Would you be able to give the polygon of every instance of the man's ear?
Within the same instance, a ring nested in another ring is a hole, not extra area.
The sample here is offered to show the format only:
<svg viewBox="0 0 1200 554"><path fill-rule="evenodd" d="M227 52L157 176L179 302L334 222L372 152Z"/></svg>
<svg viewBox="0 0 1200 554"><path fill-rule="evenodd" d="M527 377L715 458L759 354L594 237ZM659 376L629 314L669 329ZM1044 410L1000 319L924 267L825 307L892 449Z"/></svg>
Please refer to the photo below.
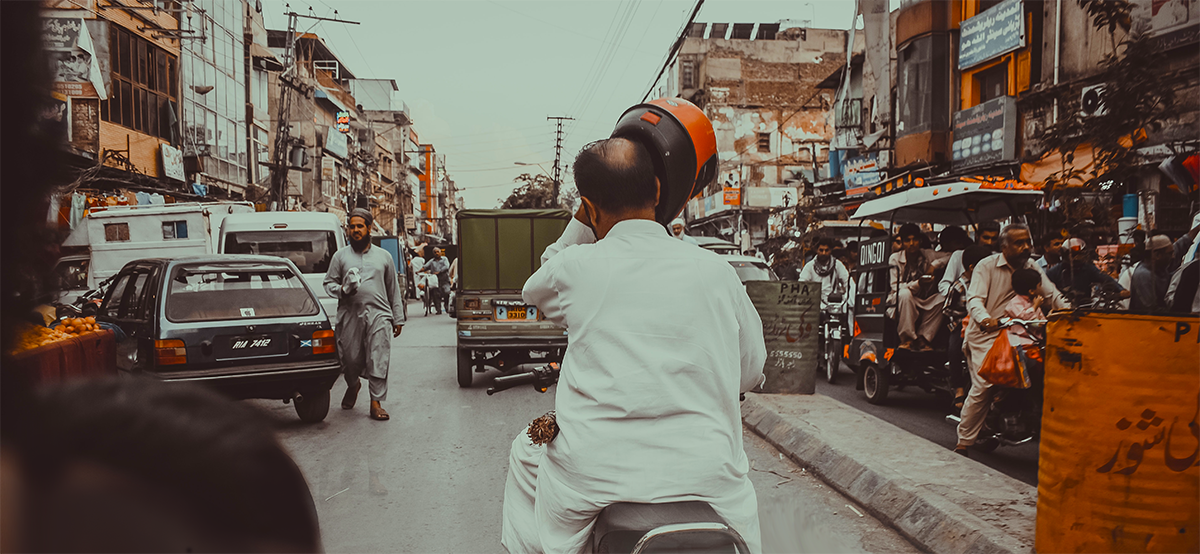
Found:
<svg viewBox="0 0 1200 554"><path fill-rule="evenodd" d="M584 217L583 223L593 230L595 234L598 214L598 210L594 203L590 199L581 196L580 199Z"/></svg>
<svg viewBox="0 0 1200 554"><path fill-rule="evenodd" d="M657 206L661 198L661 183L656 175L655 180L656 191L655 194L654 206Z"/></svg>

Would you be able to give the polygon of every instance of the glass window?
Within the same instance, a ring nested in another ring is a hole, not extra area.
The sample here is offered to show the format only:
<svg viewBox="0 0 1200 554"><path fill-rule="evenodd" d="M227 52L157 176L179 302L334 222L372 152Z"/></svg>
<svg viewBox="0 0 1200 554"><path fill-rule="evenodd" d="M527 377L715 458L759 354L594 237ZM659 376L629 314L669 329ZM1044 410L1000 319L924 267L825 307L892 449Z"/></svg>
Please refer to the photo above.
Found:
<svg viewBox="0 0 1200 554"><path fill-rule="evenodd" d="M949 125L949 107L948 39L946 35L932 35L916 39L900 50L898 63L897 100L898 110L896 128L898 136L934 130L947 130Z"/></svg>
<svg viewBox="0 0 1200 554"><path fill-rule="evenodd" d="M315 315L321 312L317 301L305 286L302 278L286 265L230 262L217 265L194 266L181 266L173 272L166 300L166 317L173 322L182 322Z"/></svg>
<svg viewBox="0 0 1200 554"><path fill-rule="evenodd" d="M149 272L145 270L137 270L123 275L110 291L110 295L101 312L114 319L132 319L145 316L144 311L139 309L142 300L145 295L146 285L149 279Z"/></svg>
<svg viewBox="0 0 1200 554"><path fill-rule="evenodd" d="M230 233L225 236L224 254L256 254L271 255L289 259L305 274L324 273L328 270L330 260L337 248L334 233L329 231L292 231L280 230Z"/></svg>
<svg viewBox="0 0 1200 554"><path fill-rule="evenodd" d="M979 91L979 103L983 103L998 97L1007 95L1007 87L1008 67L1005 61L993 67L979 72L974 75L975 81Z"/></svg>
<svg viewBox="0 0 1200 554"><path fill-rule="evenodd" d="M179 239L188 239L188 230L186 221L170 221L162 223L162 232L164 240Z"/></svg>

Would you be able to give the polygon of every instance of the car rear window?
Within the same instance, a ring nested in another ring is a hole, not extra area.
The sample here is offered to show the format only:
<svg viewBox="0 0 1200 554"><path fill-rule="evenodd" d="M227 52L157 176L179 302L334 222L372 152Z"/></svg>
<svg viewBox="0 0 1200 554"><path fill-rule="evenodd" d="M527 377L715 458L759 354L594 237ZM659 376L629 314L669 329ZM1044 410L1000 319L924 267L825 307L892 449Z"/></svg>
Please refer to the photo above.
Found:
<svg viewBox="0 0 1200 554"><path fill-rule="evenodd" d="M173 322L188 322L316 315L321 311L317 301L303 284L303 279L289 267L280 265L245 264L211 265L177 266L172 274L165 304L167 319Z"/></svg>
<svg viewBox="0 0 1200 554"><path fill-rule="evenodd" d="M730 262L734 268L742 282L753 281L763 281L778 280L778 278L765 263L757 262Z"/></svg>
<svg viewBox="0 0 1200 554"><path fill-rule="evenodd" d="M276 231L249 231L228 233L225 238L224 253L231 254L258 254L275 256L291 260L305 274L326 273L333 255L337 248L335 235L332 231L306 230L280 230Z"/></svg>

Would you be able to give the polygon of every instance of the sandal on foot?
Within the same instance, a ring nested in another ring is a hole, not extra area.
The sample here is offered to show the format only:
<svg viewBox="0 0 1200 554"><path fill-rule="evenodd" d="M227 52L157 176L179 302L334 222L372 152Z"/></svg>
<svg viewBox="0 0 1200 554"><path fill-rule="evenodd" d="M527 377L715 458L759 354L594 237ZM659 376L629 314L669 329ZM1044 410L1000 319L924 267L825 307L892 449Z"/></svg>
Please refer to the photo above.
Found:
<svg viewBox="0 0 1200 554"><path fill-rule="evenodd" d="M353 386L348 386L347 390L342 400L341 405L342 409L347 410L353 409L355 405L358 393L361 388L361 382L357 380Z"/></svg>
<svg viewBox="0 0 1200 554"><path fill-rule="evenodd" d="M954 449L954 453L961 455L961 456L969 458L968 446L957 445Z"/></svg>
<svg viewBox="0 0 1200 554"><path fill-rule="evenodd" d="M384 421L389 420L390 418L389 414L384 410L378 401L371 401L370 410L370 417L375 420Z"/></svg>

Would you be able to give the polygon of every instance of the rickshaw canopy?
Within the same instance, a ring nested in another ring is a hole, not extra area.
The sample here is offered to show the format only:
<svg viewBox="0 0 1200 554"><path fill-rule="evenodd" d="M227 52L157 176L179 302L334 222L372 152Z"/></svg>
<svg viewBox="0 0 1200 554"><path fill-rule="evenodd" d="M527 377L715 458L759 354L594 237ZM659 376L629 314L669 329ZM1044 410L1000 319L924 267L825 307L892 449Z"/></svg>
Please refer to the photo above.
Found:
<svg viewBox="0 0 1200 554"><path fill-rule="evenodd" d="M1016 203L1039 199L1042 195L1041 190L1027 189L999 188L980 183L954 182L908 189L864 202L853 214L854 219L881 219L904 222L929 223L948 225L969 225L981 221L1002 219L1018 214Z"/></svg>

